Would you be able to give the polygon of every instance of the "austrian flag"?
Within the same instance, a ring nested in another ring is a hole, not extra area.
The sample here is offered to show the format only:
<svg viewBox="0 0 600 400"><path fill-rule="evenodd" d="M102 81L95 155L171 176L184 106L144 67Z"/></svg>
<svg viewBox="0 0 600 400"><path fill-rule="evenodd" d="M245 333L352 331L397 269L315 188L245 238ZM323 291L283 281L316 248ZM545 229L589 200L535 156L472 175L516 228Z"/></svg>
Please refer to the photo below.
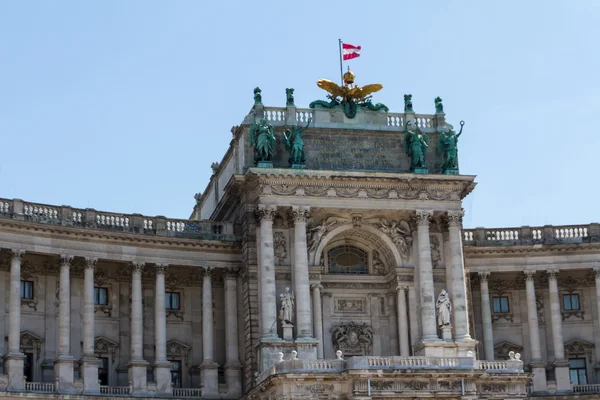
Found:
<svg viewBox="0 0 600 400"><path fill-rule="evenodd" d="M361 46L352 45L352 44L343 43L342 45L343 53L343 60L349 60L360 56Z"/></svg>

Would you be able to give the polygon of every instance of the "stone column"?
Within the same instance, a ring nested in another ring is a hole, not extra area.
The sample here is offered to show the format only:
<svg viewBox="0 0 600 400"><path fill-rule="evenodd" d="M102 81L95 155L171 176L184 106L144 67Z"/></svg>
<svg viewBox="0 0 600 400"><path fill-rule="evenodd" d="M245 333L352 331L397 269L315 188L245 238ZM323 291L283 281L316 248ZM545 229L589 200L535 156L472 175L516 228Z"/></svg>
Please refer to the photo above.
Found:
<svg viewBox="0 0 600 400"><path fill-rule="evenodd" d="M297 340L309 340L313 341L311 323L311 301L308 266L308 255L306 233L306 222L309 215L309 208L300 206L292 206L292 215L294 219L294 284L296 307L296 335Z"/></svg>
<svg viewBox="0 0 600 400"><path fill-rule="evenodd" d="M557 387L557 392L568 392L572 390L570 381L569 362L565 359L564 342L562 330L562 318L557 280L559 272L558 270L548 270L547 272L549 287L549 293L551 317L552 335L554 351L554 358L555 376Z"/></svg>
<svg viewBox="0 0 600 400"><path fill-rule="evenodd" d="M70 266L74 256L66 255L61 255L61 262L59 282L59 312L58 325L59 329L58 334L58 355L54 365L54 375L58 385L57 390L60 393L74 393L74 359L70 353L70 316L71 312L70 291Z"/></svg>
<svg viewBox="0 0 600 400"><path fill-rule="evenodd" d="M4 358L4 371L8 376L8 390L17 391L25 390L24 363L25 356L21 353L20 348L21 312L21 296L20 292L21 276L21 262L25 252L21 250L13 250L11 252L11 258L9 304L8 350Z"/></svg>
<svg viewBox="0 0 600 400"><path fill-rule="evenodd" d="M157 394L167 395L171 395L173 391L171 381L171 363L167 360L166 343L166 315L165 292L165 274L168 264L157 264L155 267L156 276L155 285L155 350L154 377L157 387Z"/></svg>
<svg viewBox="0 0 600 400"><path fill-rule="evenodd" d="M83 356L80 362L80 366L81 370L80 374L83 379L84 388L83 390L85 394L98 394L100 391L100 386L98 380L98 360L95 356L94 351L95 321L94 314L95 310L94 301L94 272L97 260L94 258L85 258L84 281L83 334Z"/></svg>
<svg viewBox="0 0 600 400"><path fill-rule="evenodd" d="M482 322L483 336L483 341L485 360L494 360L494 347L492 321L489 294L488 279L491 273L487 272L479 272L480 281Z"/></svg>
<svg viewBox="0 0 600 400"><path fill-rule="evenodd" d="M408 287L399 285L396 287L397 293L397 316L398 332L398 336L400 351L400 356L406 357L410 356L409 333L408 316L406 298L406 294Z"/></svg>
<svg viewBox="0 0 600 400"><path fill-rule="evenodd" d="M527 306L530 345L531 353L531 372L534 374L533 379L533 387L534 392L547 392L547 387L545 371L545 364L542 359L541 352L539 327L537 309L534 281L535 277L535 271L525 271Z"/></svg>
<svg viewBox="0 0 600 400"><path fill-rule="evenodd" d="M459 346L459 356L465 356L467 351L474 349L476 342L472 340L469 331L466 288L464 275L465 275L461 232L462 224L463 211L448 211L447 218L449 234L449 251L450 259L449 266L452 271L452 285L451 294L454 318L455 341L467 342L467 346ZM461 349L465 351L461 353Z"/></svg>
<svg viewBox="0 0 600 400"><path fill-rule="evenodd" d="M324 356L323 337L323 326L321 292L323 286L319 284L314 284L310 287L312 288L313 308L313 320L314 336L318 342L317 347L317 358L322 360Z"/></svg>
<svg viewBox="0 0 600 400"><path fill-rule="evenodd" d="M232 269L228 269L226 273L224 283L225 299L226 341L226 355L225 374L228 390L227 395L236 398L241 396L242 389L241 382L241 365L239 359L238 335L237 286L237 270Z"/></svg>
<svg viewBox="0 0 600 400"><path fill-rule="evenodd" d="M145 263L141 262L133 262L132 267L131 302L131 357L128 366L128 372L129 382L134 394L142 395L147 393L147 367L148 363L143 359L143 314L142 291L142 273Z"/></svg>
<svg viewBox="0 0 600 400"><path fill-rule="evenodd" d="M431 216L434 213L430 210L417 210L416 215L418 242L418 263L420 291L422 335L423 342L434 341L438 341L436 321L435 298L430 244L429 225Z"/></svg>
<svg viewBox="0 0 600 400"><path fill-rule="evenodd" d="M259 205L257 212L260 222L260 242L258 243L260 256L259 265L261 281L260 288L260 299L262 312L261 319L261 340L265 341L274 340L279 340L277 332L277 301L275 281L274 259L273 236L273 232L272 225L276 210L276 206L269 206Z"/></svg>
<svg viewBox="0 0 600 400"><path fill-rule="evenodd" d="M200 366L203 389L202 393L202 397L219 397L218 382L218 366L214 361L214 331L212 285L211 279L212 269L207 266L204 271L202 294L202 324L203 346L203 361Z"/></svg>
<svg viewBox="0 0 600 400"><path fill-rule="evenodd" d="M595 278L596 298L596 306L598 314L597 315L598 321L600 321L600 267L594 267L593 270L593 274ZM600 335L595 335L599 338L596 339L596 360L598 360L594 368L596 371L597 376L600 371L600 345L598 344L600 341Z"/></svg>

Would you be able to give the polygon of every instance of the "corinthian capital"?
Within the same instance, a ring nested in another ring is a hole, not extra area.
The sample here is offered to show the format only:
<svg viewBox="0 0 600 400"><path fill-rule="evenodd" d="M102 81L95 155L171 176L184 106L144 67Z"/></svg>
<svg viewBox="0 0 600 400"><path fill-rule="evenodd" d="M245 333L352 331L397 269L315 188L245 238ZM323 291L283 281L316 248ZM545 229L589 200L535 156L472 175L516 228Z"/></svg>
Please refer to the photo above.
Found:
<svg viewBox="0 0 600 400"><path fill-rule="evenodd" d="M461 211L448 211L447 214L447 218L448 226L453 227L457 227L455 226L461 227L462 225L462 221L464 214L464 210L459 210Z"/></svg>
<svg viewBox="0 0 600 400"><path fill-rule="evenodd" d="M131 267L133 273L140 272L138 273L142 273L144 268L145 264L144 262L132 262Z"/></svg>
<svg viewBox="0 0 600 400"><path fill-rule="evenodd" d="M295 222L306 222L309 217L309 215L310 207L300 206L292 206L292 218L293 216Z"/></svg>
<svg viewBox="0 0 600 400"><path fill-rule="evenodd" d="M274 218L276 213L276 206L266 205L259 204L256 213L257 218L261 221L273 221Z"/></svg>
<svg viewBox="0 0 600 400"><path fill-rule="evenodd" d="M549 280L557 280L559 272L559 270L555 269L551 270L548 270L546 271L548 279Z"/></svg>
<svg viewBox="0 0 600 400"><path fill-rule="evenodd" d="M156 264L155 267L155 271L157 275L164 275L167 269L168 265L169 264Z"/></svg>
<svg viewBox="0 0 600 400"><path fill-rule="evenodd" d="M524 271L525 279L527 281L534 281L536 273L536 271Z"/></svg>
<svg viewBox="0 0 600 400"><path fill-rule="evenodd" d="M16 249L12 249L11 252L11 257L14 261L15 260L21 261L25 253L25 251L24 250Z"/></svg>
<svg viewBox="0 0 600 400"><path fill-rule="evenodd" d="M595 267L593 270L594 277L596 278L600 278L600 267Z"/></svg>
<svg viewBox="0 0 600 400"><path fill-rule="evenodd" d="M418 226L429 226L429 223L431 218L433 214L433 210L417 210L415 214L415 219Z"/></svg>
<svg viewBox="0 0 600 400"><path fill-rule="evenodd" d="M96 266L97 262L97 258L90 258L86 257L85 260L85 267L83 268L94 270Z"/></svg>
<svg viewBox="0 0 600 400"><path fill-rule="evenodd" d="M487 282L489 278L490 274L489 272L479 272L478 275L481 282Z"/></svg>
<svg viewBox="0 0 600 400"><path fill-rule="evenodd" d="M61 265L63 265L70 266L73 260L74 257L75 256L62 254L61 256L60 254L60 259Z"/></svg>

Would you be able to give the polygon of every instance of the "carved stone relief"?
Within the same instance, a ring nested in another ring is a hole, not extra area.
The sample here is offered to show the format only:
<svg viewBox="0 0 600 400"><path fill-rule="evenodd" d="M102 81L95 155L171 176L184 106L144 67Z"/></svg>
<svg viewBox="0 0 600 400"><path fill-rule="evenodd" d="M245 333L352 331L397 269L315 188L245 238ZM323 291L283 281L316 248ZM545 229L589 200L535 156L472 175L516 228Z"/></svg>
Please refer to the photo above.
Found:
<svg viewBox="0 0 600 400"><path fill-rule="evenodd" d="M431 253L432 263L432 267L437 268L441 267L442 263L441 251L440 246L440 241L437 235L431 235L430 238Z"/></svg>
<svg viewBox="0 0 600 400"><path fill-rule="evenodd" d="M341 350L346 355L365 355L370 354L373 341L374 330L370 325L363 323L348 322L346 323L342 323L332 329L332 341L336 350Z"/></svg>
<svg viewBox="0 0 600 400"><path fill-rule="evenodd" d="M366 312L366 299L362 298L335 298L335 312L357 312L362 313Z"/></svg>
<svg viewBox="0 0 600 400"><path fill-rule="evenodd" d="M289 265L288 252L288 244L286 236L284 232L280 231L275 231L274 234L273 241L275 261L275 265Z"/></svg>
<svg viewBox="0 0 600 400"><path fill-rule="evenodd" d="M388 272L387 271L386 267L381 258L378 251L374 250L373 253L372 257L373 261L372 263L373 269L373 273L380 275L384 275Z"/></svg>
<svg viewBox="0 0 600 400"><path fill-rule="evenodd" d="M512 350L515 353L522 353L523 347L507 341L502 341L504 342L499 343L494 346L494 358L497 360L509 360L509 354Z"/></svg>

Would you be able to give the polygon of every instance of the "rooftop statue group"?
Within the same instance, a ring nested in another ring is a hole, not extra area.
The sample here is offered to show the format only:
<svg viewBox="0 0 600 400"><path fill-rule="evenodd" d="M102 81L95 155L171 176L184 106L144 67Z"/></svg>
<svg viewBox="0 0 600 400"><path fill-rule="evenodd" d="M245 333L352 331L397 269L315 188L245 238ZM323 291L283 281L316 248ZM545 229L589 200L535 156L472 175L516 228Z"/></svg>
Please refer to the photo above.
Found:
<svg viewBox="0 0 600 400"><path fill-rule="evenodd" d="M355 117L357 105L364 106L370 109L388 111L387 107L379 103L374 107L370 101L370 94L383 88L380 84L367 85L363 87L351 86L354 81L354 75L349 70L344 76L345 84L341 87L330 81L322 79L317 82L318 86L330 92L331 103L318 100L310 104L311 109L318 105L329 108L339 105L344 105L344 111L349 118ZM414 173L428 173L426 162L427 149L430 147L428 135L421 131L416 119L407 119L404 129L403 148L410 160L410 171ZM274 128L265 118L261 118L250 126L250 146L254 147L255 162L258 167L273 167L273 161L275 154L275 133ZM437 146L437 154L442 158L441 169L443 174L458 174L458 139L462 133L465 122L461 120L458 135L448 124L441 128ZM306 126L294 125L284 131L284 144L289 153L289 164L291 168L306 168L306 159L302 134L309 126L312 121L309 117ZM404 99L404 111L408 114L414 114L411 94L405 94ZM294 106L294 89L288 88L286 92L286 106ZM439 96L434 99L436 114L444 114L442 100ZM257 86L254 90L254 98L255 104L262 104L261 90Z"/></svg>

